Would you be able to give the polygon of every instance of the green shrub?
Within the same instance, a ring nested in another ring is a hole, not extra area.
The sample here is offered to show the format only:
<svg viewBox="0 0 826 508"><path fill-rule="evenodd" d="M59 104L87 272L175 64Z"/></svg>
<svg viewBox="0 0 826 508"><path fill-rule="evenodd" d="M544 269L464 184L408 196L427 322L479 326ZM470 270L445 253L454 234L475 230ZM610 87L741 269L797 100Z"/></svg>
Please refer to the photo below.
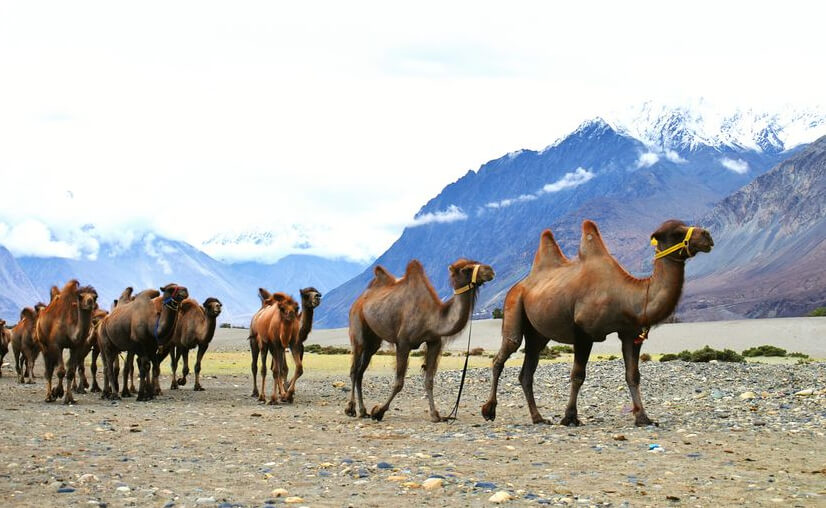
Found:
<svg viewBox="0 0 826 508"><path fill-rule="evenodd" d="M492 318L495 319L502 319L503 317L503 313L502 309L497 307L493 309L492 314Z"/></svg>
<svg viewBox="0 0 826 508"><path fill-rule="evenodd" d="M680 359L678 355L676 354L671 353L667 353L667 354L662 355L659 361L661 362L665 362L674 361Z"/></svg>
<svg viewBox="0 0 826 508"><path fill-rule="evenodd" d="M346 354L350 353L349 349L345 347L329 346L322 346L318 344L310 344L304 346L305 353L323 354L327 355Z"/></svg>
<svg viewBox="0 0 826 508"><path fill-rule="evenodd" d="M422 357L425 355L425 351L419 350L415 350L410 353L410 357Z"/></svg>
<svg viewBox="0 0 826 508"><path fill-rule="evenodd" d="M219 324L219 328L231 328L231 324L226 322Z"/></svg>
<svg viewBox="0 0 826 508"><path fill-rule="evenodd" d="M559 357L560 353L553 349L546 346L539 353L539 359L554 359Z"/></svg>
<svg viewBox="0 0 826 508"><path fill-rule="evenodd" d="M469 354L471 356L482 356L485 352L484 348L478 347L470 349Z"/></svg>
<svg viewBox="0 0 826 508"><path fill-rule="evenodd" d="M676 354L665 354L660 358L660 362L665 362L677 360L700 363L708 362L714 360L725 362L734 362L741 363L745 361L743 357L734 351L729 349L725 349L721 351L713 349L708 346L692 352L687 350L682 351Z"/></svg>
<svg viewBox="0 0 826 508"><path fill-rule="evenodd" d="M651 355L647 353L643 353L642 355L641 353L639 360L642 362L648 362L652 360Z"/></svg>
<svg viewBox="0 0 826 508"><path fill-rule="evenodd" d="M807 316L812 317L826 317L826 307L818 307L813 310L807 314Z"/></svg>
<svg viewBox="0 0 826 508"><path fill-rule="evenodd" d="M788 354L789 357L808 359L809 355L799 352L793 352Z"/></svg>
<svg viewBox="0 0 826 508"><path fill-rule="evenodd" d="M761 346L747 349L742 352L743 357L756 357L760 356L769 357L785 357L787 353L785 349L770 345L763 345Z"/></svg>
<svg viewBox="0 0 826 508"><path fill-rule="evenodd" d="M449 351L443 351L440 356L447 357L451 356L451 352Z"/></svg>
<svg viewBox="0 0 826 508"><path fill-rule="evenodd" d="M618 359L618 356L614 355L609 355L607 358L608 361L613 361Z"/></svg>
<svg viewBox="0 0 826 508"><path fill-rule="evenodd" d="M574 350L572 346L566 345L557 345L550 347L551 350L563 354L573 354Z"/></svg>

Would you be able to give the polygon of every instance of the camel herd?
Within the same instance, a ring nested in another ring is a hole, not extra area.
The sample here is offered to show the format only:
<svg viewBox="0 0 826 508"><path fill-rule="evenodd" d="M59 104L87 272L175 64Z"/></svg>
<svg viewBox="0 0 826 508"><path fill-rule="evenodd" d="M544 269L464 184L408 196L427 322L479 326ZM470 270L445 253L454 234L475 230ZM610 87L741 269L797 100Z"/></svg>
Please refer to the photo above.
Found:
<svg viewBox="0 0 826 508"><path fill-rule="evenodd" d="M652 424L643 407L640 391L639 355L650 328L666 319L675 309L683 287L685 262L699 252L710 252L714 243L708 231L669 219L650 236L655 249L653 276L639 280L620 267L605 245L596 224L585 220L577 259L566 258L549 230L543 231L529 274L509 289L504 303L501 347L493 361L490 397L481 410L486 421L495 419L498 382L506 361L525 341L525 356L519 377L533 423L550 423L538 412L532 385L541 350L552 340L574 346L570 397L561 425L579 425L577 401L592 346L614 331L619 335L636 425ZM171 284L132 295L132 288L126 288L109 313L98 307L96 290L71 279L62 289L52 287L50 303L22 309L19 321L10 331L0 320L0 365L11 344L18 381L32 383L34 362L41 352L45 361L46 402L62 397L66 404L75 403L72 392L82 393L89 387L83 362L91 351L92 392L101 391L103 398L115 399L135 393L133 375L135 358L139 374L138 400L149 400L161 393L159 378L161 360L170 356L173 390L186 384L189 351L197 348L194 390L203 390L200 377L202 359L214 334L222 303L212 296L199 305L182 285ZM403 386L410 352L425 344L424 383L432 422L445 421L435 406L432 384L444 344L467 326L481 285L495 278L492 266L462 258L447 267L454 293L447 301L441 301L418 260L411 261L400 279L376 265L372 281L352 305L349 314L349 336L352 348L350 396L344 412L349 416L369 417L380 421ZM261 305L251 320L249 331L253 385L252 397L270 404L293 401L298 380L303 372L304 345L312 328L314 309L320 305L322 294L312 287L300 290L300 303L286 293L259 289ZM396 375L388 399L368 412L363 401L362 381L366 368L384 341L395 347ZM271 356L272 394L266 397L267 356ZM119 353L126 353L122 390L119 389ZM97 384L97 356L103 359L103 388ZM287 350L291 354L296 369L288 383ZM177 377L178 360L183 359L182 377ZM69 349L68 362L63 359L64 349ZM58 382L53 387L55 368Z"/></svg>

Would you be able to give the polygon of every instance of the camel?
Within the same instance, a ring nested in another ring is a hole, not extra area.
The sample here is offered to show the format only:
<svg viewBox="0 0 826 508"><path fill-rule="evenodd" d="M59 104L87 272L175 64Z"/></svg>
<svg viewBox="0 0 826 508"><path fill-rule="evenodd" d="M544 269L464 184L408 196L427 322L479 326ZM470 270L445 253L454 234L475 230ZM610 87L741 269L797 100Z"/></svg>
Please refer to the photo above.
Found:
<svg viewBox="0 0 826 508"><path fill-rule="evenodd" d="M97 304L97 292L90 286L80 287L78 280L70 280L57 294L53 294L52 300L47 307L40 312L35 328L35 340L39 345L44 358L46 385L46 402L54 402L57 397L64 396L63 404L75 404L71 386L74 381L76 369L81 357L84 343L90 332L92 313ZM58 385L52 390L52 378L55 367L58 367ZM63 349L70 349L69 361L64 366ZM67 388L64 392L63 377L66 376Z"/></svg>
<svg viewBox="0 0 826 508"><path fill-rule="evenodd" d="M194 348L198 348L194 372L195 376L194 391L205 391L200 383L201 361L214 335L217 317L221 314L222 304L217 298L209 297L204 302L203 306L199 305L195 299L184 300L181 304L179 315L172 338L164 347L159 350L153 365L153 382L156 394L160 393L159 381L160 363L169 353L172 370L172 379L170 389L174 390L186 384L186 377L189 373L188 360L189 351ZM177 370L178 360L183 356L183 369L181 378L177 380Z"/></svg>
<svg viewBox="0 0 826 508"><path fill-rule="evenodd" d="M76 383L73 383L72 388L75 393L81 394L86 393L87 388L94 392L99 392L100 388L97 382L96 374L97 372L97 358L99 351L97 344L97 328L102 319L109 313L105 310L97 308L92 312L92 325L88 337L84 341L77 367ZM85 364L85 360L91 350L93 353L93 359L91 367L93 382L91 389L86 375Z"/></svg>
<svg viewBox="0 0 826 508"><path fill-rule="evenodd" d="M46 303L38 302L34 308L30 307L25 307L21 312L19 322L11 329L11 341L16 370L19 383L25 383L30 384L34 383L33 367L36 359L40 352L38 345L34 342L34 334L35 324L40 311L46 307Z"/></svg>
<svg viewBox="0 0 826 508"><path fill-rule="evenodd" d="M286 399L286 392L284 388L284 380L281 374L281 365L286 362L277 354L283 351L292 343L298 340L298 335L300 323L297 317L299 310L299 305L295 300L285 293L277 293L271 294L261 287L258 293L262 301L262 305L258 312L254 315L251 322L249 339L252 357L251 369L253 374L253 383L254 387L252 395L262 402L266 401L265 393L266 361L269 352L275 357L272 364L273 376L273 391L268 402L271 406L278 403L277 393L281 393L282 399ZM258 369L257 363L260 354L261 361L261 388L259 393L256 377Z"/></svg>
<svg viewBox="0 0 826 508"><path fill-rule="evenodd" d="M123 379L123 388L121 394L122 397L130 397L137 392L134 382L135 352L128 351L124 362ZM133 294L133 287L130 286L125 288L118 299L114 300L113 305L113 309L119 305L133 301L135 297ZM118 375L118 363L116 360L113 371ZM93 351L93 357L92 361L94 366L96 357ZM104 372L104 381L106 384L105 377L105 369Z"/></svg>
<svg viewBox="0 0 826 508"><path fill-rule="evenodd" d="M296 370L285 393L284 400L291 403L293 402L296 383L298 379L303 373L303 365L304 343L307 339L312 329L314 310L321 302L322 294L313 287L308 287L300 290L301 306L301 311L298 317L300 323L297 338L298 339L290 343L289 348L293 358ZM272 362L276 361L276 356L281 358L280 372L281 378L279 382L281 385L285 384L288 376L289 369L286 362L286 355L280 350L278 355L274 356Z"/></svg>
<svg viewBox="0 0 826 508"><path fill-rule="evenodd" d="M420 262L414 259L407 265L404 278L397 279L380 265L375 267L373 280L352 305L349 315L349 333L352 351L350 399L344 412L349 416L355 416L355 394L358 399L359 416L367 417L362 394L362 379L372 357L379 349L383 340L396 346L396 375L390 396L382 406L376 405L369 414L374 420L381 421L391 402L402 389L410 351L427 343L425 363L425 388L428 400L431 421L436 422L447 420L440 416L433 399L433 380L445 338L458 334L470 319L479 286L495 278L492 267L467 259L459 259L448 267L454 294L449 300L442 302L433 288Z"/></svg>
<svg viewBox="0 0 826 508"><path fill-rule="evenodd" d="M6 328L6 324L5 320L0 319L0 377L2 377L2 368L3 360L5 356L9 350L9 346L11 339L11 332Z"/></svg>
<svg viewBox="0 0 826 508"><path fill-rule="evenodd" d="M580 425L577 409L577 396L586 376L586 366L594 342L604 341L608 333L617 332L621 341L626 376L637 426L656 424L646 415L640 392L639 354L650 327L664 320L673 313L682 291L685 261L699 252L709 252L714 244L709 232L699 227L689 227L679 220L667 220L651 235L652 245L668 247L656 253L652 276L640 280L627 273L611 255L604 243L595 223L585 220L582 225L582 237L577 260L569 260L563 255L550 230L543 231L530 274L510 289L505 298L501 348L493 361L490 399L482 406L482 415L487 421L495 418L497 385L505 361L520 345L524 335L526 344L524 362L519 378L534 423L549 423L537 410L533 392L533 380L539 353L550 340L573 345L574 353L569 401L561 425Z"/></svg>
<svg viewBox="0 0 826 508"><path fill-rule="evenodd" d="M99 326L99 344L104 360L105 377L111 386L110 392L104 391L104 398L119 399L117 374L114 370L117 354L122 351L131 352L138 356L139 378L138 401L146 401L155 397L149 378L150 365L158 348L169 341L175 328L180 303L188 297L188 291L186 287L171 283L157 290L144 290L131 301L118 304Z"/></svg>

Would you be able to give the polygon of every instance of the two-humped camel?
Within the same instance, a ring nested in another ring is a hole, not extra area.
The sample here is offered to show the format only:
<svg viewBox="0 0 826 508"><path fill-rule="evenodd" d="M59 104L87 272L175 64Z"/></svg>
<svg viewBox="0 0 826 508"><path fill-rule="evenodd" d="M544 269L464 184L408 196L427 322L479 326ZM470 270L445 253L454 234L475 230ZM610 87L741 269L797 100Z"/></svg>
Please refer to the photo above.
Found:
<svg viewBox="0 0 826 508"><path fill-rule="evenodd" d="M395 381L389 397L383 405L376 405L369 414L374 420L381 420L393 399L402 389L410 351L427 343L425 365L425 385L432 422L444 421L436 408L433 397L433 380L445 337L452 337L462 330L470 318L477 294L478 287L494 278L494 272L491 267L472 260L460 259L448 267L454 294L449 300L442 302L429 280L420 261L414 260L408 264L404 277L399 280L381 266L375 266L373 280L352 305L349 316L349 333L352 351L350 399L345 410L346 415L356 416L356 395L359 416L367 417L362 394L362 379L371 359L384 340L396 346L396 370Z"/></svg>
<svg viewBox="0 0 826 508"><path fill-rule="evenodd" d="M253 375L253 390L252 395L262 402L266 401L265 390L266 368L266 362L268 354L272 354L273 388L268 404L273 405L278 403L279 399L286 400L287 396L284 386L284 378L281 374L281 366L285 363L278 352L282 352L292 343L298 340L300 324L298 319L299 305L293 298L284 293L275 293L271 294L263 288L259 288L259 294L262 303L261 307L251 320L249 340L252 358L251 368ZM259 392L256 376L258 371L257 362L260 354L261 361L261 387Z"/></svg>
<svg viewBox="0 0 826 508"><path fill-rule="evenodd" d="M617 332L621 341L627 382L632 400L636 426L652 424L643 407L640 391L639 357L642 344L650 327L666 319L675 309L683 287L685 261L699 252L709 252L714 244L709 232L699 227L689 227L677 219L664 222L651 236L652 242L659 249L655 256L653 276L641 280L628 274L609 253L595 224L589 220L583 223L578 259L570 260L564 256L550 231L543 231L530 274L511 288L505 298L501 348L493 362L490 398L482 408L483 418L493 420L496 415L498 381L506 360L517 350L525 337L525 358L519 378L534 423L548 423L537 410L533 392L533 379L541 351L550 340L574 345L574 354L569 401L561 425L578 425L577 396L585 378L587 362L594 342L603 342L608 334Z"/></svg>
<svg viewBox="0 0 826 508"><path fill-rule="evenodd" d="M40 353L40 349L38 345L34 340L34 334L36 321L40 311L46 307L46 304L39 302L33 307L26 307L21 310L19 321L11 330L11 342L14 360L19 383L25 383L30 384L34 383L34 376L33 371L35 360Z"/></svg>

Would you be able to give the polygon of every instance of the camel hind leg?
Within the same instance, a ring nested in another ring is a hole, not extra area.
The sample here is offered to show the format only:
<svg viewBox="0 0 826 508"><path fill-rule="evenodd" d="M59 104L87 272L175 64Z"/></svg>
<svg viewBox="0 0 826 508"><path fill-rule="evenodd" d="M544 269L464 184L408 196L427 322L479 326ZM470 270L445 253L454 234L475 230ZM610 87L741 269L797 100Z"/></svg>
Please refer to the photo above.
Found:
<svg viewBox="0 0 826 508"><path fill-rule="evenodd" d="M657 423L651 420L648 416L643 406L640 388L639 358L642 345L635 342L637 335L633 334L621 334L620 336L626 375L626 380L632 400L633 409L632 410L635 417L635 426L657 425Z"/></svg>
<svg viewBox="0 0 826 508"><path fill-rule="evenodd" d="M261 369L261 384L260 391L257 399L261 402L266 402L265 389L265 385L267 366L266 364L269 351L269 344L265 343L259 348L261 363L260 361Z"/></svg>
<svg viewBox="0 0 826 508"><path fill-rule="evenodd" d="M396 346L396 370L394 383L390 395L383 405L374 407L371 412L371 418L378 421L382 420L392 401L398 393L402 390L408 365L410 347L407 340L398 338Z"/></svg>
<svg viewBox="0 0 826 508"><path fill-rule="evenodd" d="M498 382L505 364L512 354L517 351L522 342L524 333L522 328L527 321L524 311L521 286L517 285L508 292L505 301L502 328L502 340L500 349L492 362L491 381L491 388L488 401L483 405L481 411L485 420L494 420L496 416Z"/></svg>
<svg viewBox="0 0 826 508"><path fill-rule="evenodd" d="M193 389L195 391L204 391L204 389L200 383L200 376L202 360L208 348L208 344L199 344L196 358L196 362L194 367L195 377L195 381Z"/></svg>
<svg viewBox="0 0 826 508"><path fill-rule="evenodd" d="M438 364L439 357L443 348L443 343L440 336L437 340L429 341L426 345L427 348L424 367L425 371L424 382L425 390L429 405L430 416L432 422L440 422L448 420L440 415L435 405L433 393L434 379Z"/></svg>
<svg viewBox="0 0 826 508"><path fill-rule="evenodd" d="M358 405L358 417L364 417L368 416L363 400L363 377L372 357L378 350L381 344L381 339L374 334L369 328L364 327L360 320L351 323L350 334L352 351L351 368L351 386L350 399L345 409L345 415L356 417L356 402Z"/></svg>
<svg viewBox="0 0 826 508"><path fill-rule="evenodd" d="M98 371L97 362L100 352L97 347L93 347L91 354L90 372L92 380L90 391L94 393L97 392L101 392L101 388L97 380L97 369Z"/></svg>
<svg viewBox="0 0 826 508"><path fill-rule="evenodd" d="M577 336L574 346L574 361L570 375L571 385L569 401L565 411L565 415L559 424L567 426L570 425L578 426L582 424L578 418L577 403L578 395L586 377L586 367L593 344L592 340L580 332Z"/></svg>
<svg viewBox="0 0 826 508"><path fill-rule="evenodd" d="M134 367L134 353L128 351L127 353L122 374L123 378L123 387L121 393L121 397L128 398L132 396L134 391L134 381L132 384L132 391L130 391L129 384L130 376L132 376L132 372Z"/></svg>
<svg viewBox="0 0 826 508"><path fill-rule="evenodd" d="M251 358L252 356L251 365L251 369L253 381L253 390L251 396L254 397L258 397L259 394L257 384L258 361L259 353L259 349L257 339L251 336L249 339L250 344Z"/></svg>

